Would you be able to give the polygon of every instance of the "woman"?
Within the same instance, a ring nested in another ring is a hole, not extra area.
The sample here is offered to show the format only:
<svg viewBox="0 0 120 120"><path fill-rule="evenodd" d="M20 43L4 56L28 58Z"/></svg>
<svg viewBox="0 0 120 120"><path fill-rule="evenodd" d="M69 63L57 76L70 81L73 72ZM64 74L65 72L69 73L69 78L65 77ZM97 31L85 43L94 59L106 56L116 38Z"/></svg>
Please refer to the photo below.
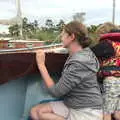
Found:
<svg viewBox="0 0 120 120"><path fill-rule="evenodd" d="M59 81L55 84L54 82L48 73L48 72L45 65L45 55L43 51L38 51L36 56L38 67L45 83L48 88L49 92L54 96L58 98L63 98L63 101L51 102L44 104L40 104L36 106L31 109L31 116L33 120L102 120L102 99L99 87L97 82L97 78L96 73L97 73L99 68L99 64L97 59L93 53L88 47L89 43L89 41L87 37L88 35L86 27L82 24L78 22L74 21L69 23L64 27L64 28L61 34L61 39L63 43L63 47L67 48L69 52L69 56L64 66L64 71L63 69L62 75Z"/></svg>

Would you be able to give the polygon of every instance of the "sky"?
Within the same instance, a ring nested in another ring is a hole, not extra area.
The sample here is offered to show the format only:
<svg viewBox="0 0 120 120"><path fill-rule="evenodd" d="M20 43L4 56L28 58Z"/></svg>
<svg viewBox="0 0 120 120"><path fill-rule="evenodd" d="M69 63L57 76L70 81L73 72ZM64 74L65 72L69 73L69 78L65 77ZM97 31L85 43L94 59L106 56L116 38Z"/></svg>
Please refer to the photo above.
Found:
<svg viewBox="0 0 120 120"><path fill-rule="evenodd" d="M72 20L72 16L76 13L80 12L84 12L86 13L85 18L85 24L89 25L94 24L99 24L103 23L107 21L111 21L112 19L112 1L114 0L21 0L21 4L22 14L23 17L27 17L30 21L34 21L32 20L36 19L38 20L40 24L44 24L45 20L48 18L54 19L52 20L57 23L60 19L63 19L64 21L68 21ZM0 19L9 19L16 16L16 4L15 0L0 0ZM116 0L116 24L120 24L120 9L119 4L120 6L120 0ZM8 27L1 25L0 26L0 30L5 29Z"/></svg>

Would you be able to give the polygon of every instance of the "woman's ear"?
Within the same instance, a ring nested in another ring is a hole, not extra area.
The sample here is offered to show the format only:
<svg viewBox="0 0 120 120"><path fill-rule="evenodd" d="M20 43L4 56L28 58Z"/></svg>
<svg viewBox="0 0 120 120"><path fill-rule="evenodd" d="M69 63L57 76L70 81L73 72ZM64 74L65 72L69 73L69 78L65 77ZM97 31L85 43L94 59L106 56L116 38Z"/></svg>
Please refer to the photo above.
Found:
<svg viewBox="0 0 120 120"><path fill-rule="evenodd" d="M75 34L73 33L69 36L71 37L71 41L74 41L75 39Z"/></svg>

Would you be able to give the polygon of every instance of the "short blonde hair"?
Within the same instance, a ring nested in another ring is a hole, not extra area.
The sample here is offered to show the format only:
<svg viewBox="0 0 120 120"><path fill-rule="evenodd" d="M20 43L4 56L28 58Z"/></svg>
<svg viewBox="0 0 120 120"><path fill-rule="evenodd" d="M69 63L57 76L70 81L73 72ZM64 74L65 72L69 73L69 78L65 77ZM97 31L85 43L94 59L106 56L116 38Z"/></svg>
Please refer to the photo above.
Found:
<svg viewBox="0 0 120 120"><path fill-rule="evenodd" d="M98 35L107 33L111 31L113 29L118 29L118 27L112 23L111 22L107 22L101 25L97 28L96 32Z"/></svg>

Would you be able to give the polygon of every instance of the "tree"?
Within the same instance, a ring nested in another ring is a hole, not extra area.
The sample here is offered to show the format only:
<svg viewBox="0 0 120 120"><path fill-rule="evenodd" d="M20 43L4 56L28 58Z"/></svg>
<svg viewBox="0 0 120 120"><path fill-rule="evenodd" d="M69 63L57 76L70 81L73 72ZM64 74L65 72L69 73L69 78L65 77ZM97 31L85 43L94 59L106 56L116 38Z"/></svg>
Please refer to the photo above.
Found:
<svg viewBox="0 0 120 120"><path fill-rule="evenodd" d="M38 28L38 21L36 20L35 19L33 23L35 28Z"/></svg>
<svg viewBox="0 0 120 120"><path fill-rule="evenodd" d="M16 24L14 25L9 27L9 31L11 35L11 36L15 36L16 37L20 36L20 30L18 25Z"/></svg>
<svg viewBox="0 0 120 120"><path fill-rule="evenodd" d="M93 33L97 30L98 26L94 25L90 25L92 26L88 27L88 32L89 32Z"/></svg>
<svg viewBox="0 0 120 120"><path fill-rule="evenodd" d="M48 29L54 28L53 27L53 21L51 19L47 19L45 24Z"/></svg>
<svg viewBox="0 0 120 120"><path fill-rule="evenodd" d="M85 13L83 12L79 12L81 13L75 13L73 16L73 20L80 22L84 22L85 18L84 19Z"/></svg>
<svg viewBox="0 0 120 120"><path fill-rule="evenodd" d="M33 24L32 22L34 29L35 34L38 28L39 29L38 25L38 21L36 20L34 20Z"/></svg>
<svg viewBox="0 0 120 120"><path fill-rule="evenodd" d="M63 20L61 19L57 25L56 24L56 29L59 31L61 31L63 27L65 24Z"/></svg>
<svg viewBox="0 0 120 120"><path fill-rule="evenodd" d="M38 29L38 23L36 19L33 23L28 22L28 20L25 16L25 18L23 18L22 24L23 38L28 39L26 38L30 38L34 35L32 34L35 34L37 29ZM9 27L9 31L11 35L11 36L16 37L20 37L20 27L17 23L16 25L13 25Z"/></svg>

